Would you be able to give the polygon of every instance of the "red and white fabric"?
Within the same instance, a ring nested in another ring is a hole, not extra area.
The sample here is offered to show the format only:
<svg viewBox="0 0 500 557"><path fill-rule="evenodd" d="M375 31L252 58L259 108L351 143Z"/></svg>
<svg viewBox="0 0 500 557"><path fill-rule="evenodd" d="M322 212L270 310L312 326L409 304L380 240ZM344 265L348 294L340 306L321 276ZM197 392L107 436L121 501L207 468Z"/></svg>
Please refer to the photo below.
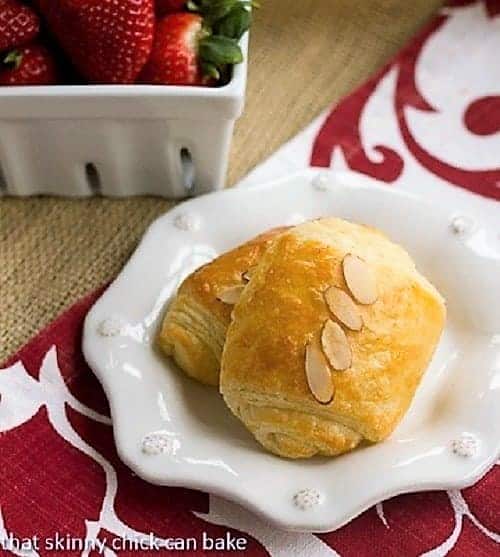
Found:
<svg viewBox="0 0 500 557"><path fill-rule="evenodd" d="M116 457L106 399L79 351L83 317L100 292L95 292L57 319L0 369L0 541L8 532L18 538L66 536L110 539L153 533L158 537L201 537L203 530L211 537L221 537L228 531L249 538L246 555L281 557L374 556L500 555L500 466L496 466L471 489L405 495L380 503L338 531L322 535L287 533L276 530L247 511L214 496L185 489L150 486L131 473ZM441 203L452 203L455 196L466 196L476 208L498 206L500 228L500 30L500 0L456 1L445 8L391 63L351 95L317 118L309 127L243 180L249 186L311 165L354 170L379 179L390 187L401 187ZM202 555L201 551L167 554ZM79 551L65 550L64 555L81 555ZM116 555L108 544L106 556ZM0 550L0 555L22 554ZM210 555L227 555L221 550ZM50 554L42 548L38 555Z"/></svg>

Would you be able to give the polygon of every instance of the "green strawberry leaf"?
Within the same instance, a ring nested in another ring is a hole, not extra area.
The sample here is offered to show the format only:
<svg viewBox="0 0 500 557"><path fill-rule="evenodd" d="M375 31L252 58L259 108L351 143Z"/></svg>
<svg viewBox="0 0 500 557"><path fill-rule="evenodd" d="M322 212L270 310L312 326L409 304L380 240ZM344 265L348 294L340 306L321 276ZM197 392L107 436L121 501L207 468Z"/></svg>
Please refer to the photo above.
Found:
<svg viewBox="0 0 500 557"><path fill-rule="evenodd" d="M189 0L186 4L189 11L199 12L210 24L214 24L227 16L236 8L250 8L255 4L250 0Z"/></svg>
<svg viewBox="0 0 500 557"><path fill-rule="evenodd" d="M11 50L13 51L8 52L3 59L3 63L7 66L12 69L18 69L21 64L23 59L23 55L20 51L16 50Z"/></svg>
<svg viewBox="0 0 500 557"><path fill-rule="evenodd" d="M215 35L202 39L199 44L199 54L202 62L208 62L218 67L225 64L237 64L243 62L243 55L241 49L236 40L226 37L218 35Z"/></svg>
<svg viewBox="0 0 500 557"><path fill-rule="evenodd" d="M244 33L250 28L252 20L252 15L250 10L244 5L241 3L234 7L226 16L214 24L214 30L216 34L238 40L240 40Z"/></svg>
<svg viewBox="0 0 500 557"><path fill-rule="evenodd" d="M203 75L209 77L213 78L218 81L220 79L221 75L217 67L213 64L209 62L201 62L201 64L200 64Z"/></svg>

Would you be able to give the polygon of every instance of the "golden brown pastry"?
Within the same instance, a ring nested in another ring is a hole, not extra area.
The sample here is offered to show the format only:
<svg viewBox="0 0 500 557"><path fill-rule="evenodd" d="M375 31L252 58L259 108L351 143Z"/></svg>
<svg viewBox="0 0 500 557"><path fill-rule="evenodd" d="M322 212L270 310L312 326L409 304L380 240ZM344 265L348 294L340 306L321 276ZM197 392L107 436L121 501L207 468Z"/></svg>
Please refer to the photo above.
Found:
<svg viewBox="0 0 500 557"><path fill-rule="evenodd" d="M226 403L266 449L279 455L295 458L316 455L336 455L352 449L362 441L377 442L388 437L408 409L417 387L437 345L444 325L446 311L443 299L434 287L417 271L411 258L404 250L375 229L331 218L306 223L281 234L264 254L234 309L233 320L228 330L222 361L220 388Z"/></svg>
<svg viewBox="0 0 500 557"><path fill-rule="evenodd" d="M275 236L286 228L277 228L263 234L218 258L197 270L184 280L163 321L157 340L158 347L167 355L172 356L180 368L193 378L210 385L218 385L219 379L220 361L227 328L230 322L232 310L240 292L248 280L247 272L252 270L267 247Z"/></svg>

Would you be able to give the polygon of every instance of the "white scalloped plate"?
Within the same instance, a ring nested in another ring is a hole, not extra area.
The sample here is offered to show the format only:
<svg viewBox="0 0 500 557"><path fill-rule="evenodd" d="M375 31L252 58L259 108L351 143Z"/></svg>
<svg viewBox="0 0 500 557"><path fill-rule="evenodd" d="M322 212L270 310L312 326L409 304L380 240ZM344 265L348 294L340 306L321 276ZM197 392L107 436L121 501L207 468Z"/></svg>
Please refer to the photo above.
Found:
<svg viewBox="0 0 500 557"><path fill-rule="evenodd" d="M460 488L474 483L494 462L500 452L500 308L500 239L497 234L498 205L474 215L474 196L455 196L462 206L435 206L354 173L325 174L317 178L312 170L261 187L235 189L189 200L155 221L128 264L88 314L84 328L84 355L103 385L110 402L117 448L123 461L140 476L153 483L197 488L235 500L284 529L320 532L338 528L376 502L396 494L429 489ZM421 269L446 296L449 312L447 326L438 349L406 417L389 440L333 459L316 458L305 461L291 461L266 454L228 410L215 389L205 387L187 378L151 347L165 305L184 276L206 261L270 227L325 215L333 215L377 226L408 249Z"/></svg>

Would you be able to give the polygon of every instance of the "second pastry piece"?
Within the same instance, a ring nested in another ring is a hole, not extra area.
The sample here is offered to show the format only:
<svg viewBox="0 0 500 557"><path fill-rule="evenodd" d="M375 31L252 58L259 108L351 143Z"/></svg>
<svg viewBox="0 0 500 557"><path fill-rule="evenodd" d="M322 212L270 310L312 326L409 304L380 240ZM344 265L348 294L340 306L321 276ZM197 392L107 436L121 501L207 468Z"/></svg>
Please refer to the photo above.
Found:
<svg viewBox="0 0 500 557"><path fill-rule="evenodd" d="M157 343L161 351L175 360L177 364L186 374L203 383L216 386L219 384L219 375L220 361L227 328L230 322L233 307L249 277L251 271L274 238L286 228L275 228L222 255L194 272L183 281L165 316L157 338Z"/></svg>
<svg viewBox="0 0 500 557"><path fill-rule="evenodd" d="M221 391L227 404L266 449L279 455L296 458L317 454L334 455L353 449L363 440L375 442L385 439L394 429L406 411L437 344L444 324L445 308L443 300L434 287L416 270L413 262L407 253L376 230L337 219L324 219L301 225L281 235L263 256L252 279L235 308L233 321L228 330L221 367Z"/></svg>

